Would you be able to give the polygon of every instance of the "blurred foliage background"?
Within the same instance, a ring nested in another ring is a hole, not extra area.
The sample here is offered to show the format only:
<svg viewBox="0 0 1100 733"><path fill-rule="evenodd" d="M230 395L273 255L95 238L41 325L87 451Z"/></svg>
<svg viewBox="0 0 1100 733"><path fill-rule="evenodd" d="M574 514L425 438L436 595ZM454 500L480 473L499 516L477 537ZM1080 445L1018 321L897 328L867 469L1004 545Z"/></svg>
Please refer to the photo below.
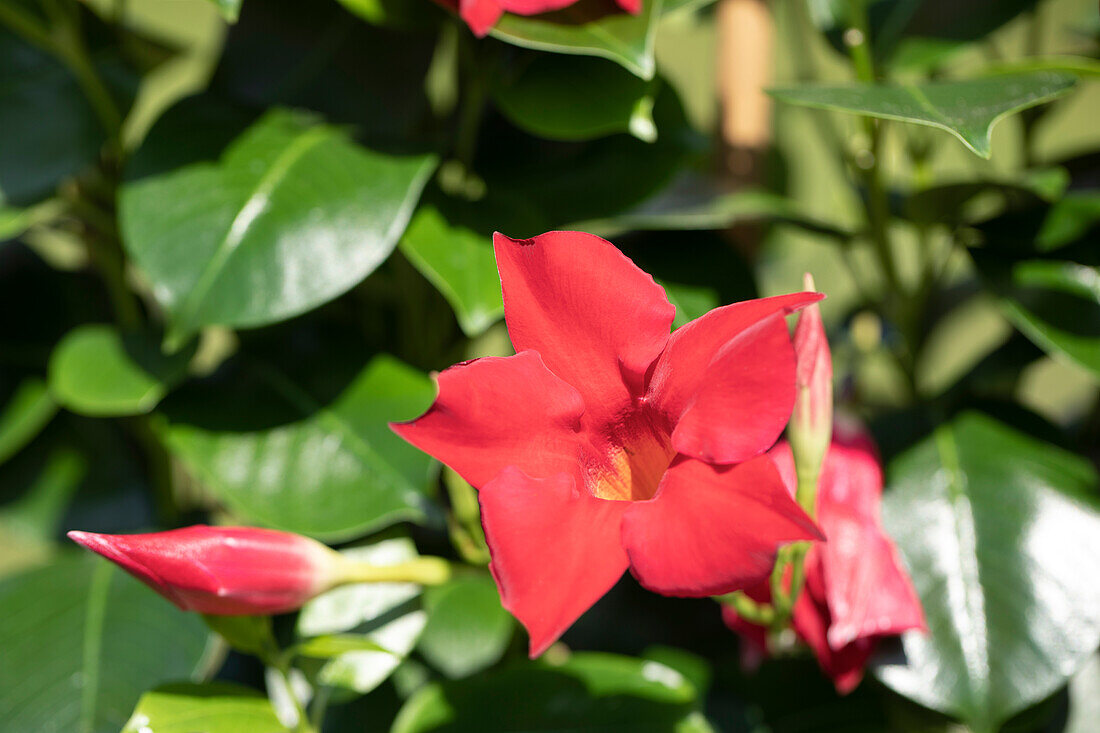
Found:
<svg viewBox="0 0 1100 733"><path fill-rule="evenodd" d="M637 18L594 0L546 16L505 16L486 39L476 39L451 11L424 0L41 0L0 0L0 634L0 731L86 731L283 730L297 694L329 731L392 730L1094 731L1100 711L1100 522L1095 465L1100 458L1100 21L1092 0L775 0L767 5L775 41L754 63L775 91L768 141L754 144L748 171L731 168L715 61L730 36L712 2L648 0ZM568 227L607 236L667 288L681 324L723 303L798 290L805 271L816 277L836 363L838 407L870 423L887 468L886 522L914 576L933 633L885 647L859 690L842 698L798 649L748 674L714 601L659 598L626 577L538 663L525 662L523 633L498 604L472 488L389 432L386 422L417 416L434 398L430 372L470 357L510 354L489 236L494 230L521 237ZM282 643L349 633L389 649L315 652L286 677L258 663L232 629L211 630L112 568L66 547L64 531L133 532L202 521L278 527L391 561L421 552L451 557L463 568L446 587L358 586L331 593L274 625Z"/></svg>

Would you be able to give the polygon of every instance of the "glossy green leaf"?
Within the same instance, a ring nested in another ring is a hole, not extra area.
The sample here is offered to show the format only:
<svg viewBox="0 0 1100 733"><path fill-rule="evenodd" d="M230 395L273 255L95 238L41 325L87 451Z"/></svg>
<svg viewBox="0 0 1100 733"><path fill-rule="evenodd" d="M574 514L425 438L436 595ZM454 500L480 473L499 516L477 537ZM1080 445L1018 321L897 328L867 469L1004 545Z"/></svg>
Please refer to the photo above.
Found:
<svg viewBox="0 0 1100 733"><path fill-rule="evenodd" d="M3 651L0 678L0 731L15 733L34 731L69 731L89 733L117 733L128 718L142 692L157 684L196 675L208 650L208 633L197 615L183 613L140 583L105 561L79 555L0 582L0 647Z"/></svg>
<svg viewBox="0 0 1100 733"><path fill-rule="evenodd" d="M426 205L420 208L402 239L400 245L401 251L426 278L443 294L454 310L460 326L465 334L472 337L480 334L503 315L503 304L491 239L459 225L453 225L434 207Z"/></svg>
<svg viewBox="0 0 1100 733"><path fill-rule="evenodd" d="M429 406L435 394L429 377L387 356L377 356L335 396L323 395L311 386L296 382L275 367L252 361L233 389L197 388L165 407L167 446L204 484L244 519L333 541L355 537L398 521L424 519L428 510L425 493L432 468L431 459L393 434L387 423L415 417Z"/></svg>
<svg viewBox="0 0 1100 733"><path fill-rule="evenodd" d="M242 4L242 0L210 0L218 9L224 19L230 23L234 23L238 20Z"/></svg>
<svg viewBox="0 0 1100 733"><path fill-rule="evenodd" d="M15 454L41 431L57 412L57 405L51 397L43 380L35 377L30 377L21 382L16 388L0 412L0 464Z"/></svg>
<svg viewBox="0 0 1100 733"><path fill-rule="evenodd" d="M1043 221L1035 240L1035 248L1041 252L1048 252L1059 249L1092 234L1100 237L1100 190L1070 191L1051 206Z"/></svg>
<svg viewBox="0 0 1100 733"><path fill-rule="evenodd" d="M147 413L157 405L171 387L183 380L195 346L168 355L162 352L158 341L140 334L123 335L116 327L104 324L92 324L75 328L64 337L51 355L49 367L49 387L51 395L62 406L77 413L90 416L121 416Z"/></svg>
<svg viewBox="0 0 1100 733"><path fill-rule="evenodd" d="M352 690L361 694L368 692L382 683L411 651L424 628L427 618L425 612L415 607L414 602L421 592L420 586L409 583L361 583L339 587L317 597L303 607L298 620L297 634L306 638L305 644L317 643L317 637L323 638L335 635L361 639L364 648L331 655L318 674L318 680L327 685ZM397 538L343 551L357 560L375 565L397 564L418 557L415 547L409 539Z"/></svg>
<svg viewBox="0 0 1100 733"><path fill-rule="evenodd" d="M991 131L996 122L1008 115L1052 100L1066 93L1077 81L1073 75L1048 72L994 77L962 81L930 82L906 85L811 86L806 87L773 89L769 92L777 99L795 105L846 112L934 127L950 132L980 157L989 158L991 154Z"/></svg>
<svg viewBox="0 0 1100 733"><path fill-rule="evenodd" d="M346 634L334 634L315 637L295 645L293 649L297 655L320 659L326 659L340 656L347 653L364 651L377 652L392 654L392 652L365 636Z"/></svg>
<svg viewBox="0 0 1100 733"><path fill-rule="evenodd" d="M662 15L684 8L704 4L698 0L644 0L642 12L636 16L623 12L612 0L582 0L559 11L531 16L505 14L490 32L493 37L519 46L557 53L596 56L612 60L642 79L652 79L655 73L654 42L657 24Z"/></svg>
<svg viewBox="0 0 1100 733"><path fill-rule="evenodd" d="M1015 431L979 413L965 413L891 463L883 517L907 564L924 608L930 633L908 632L902 637L906 661L884 665L876 672L887 685L925 706L960 717L976 731L994 731L1005 719L1056 691L1096 648L1100 638L1100 518L1096 501L1097 475L1088 461Z"/></svg>
<svg viewBox="0 0 1100 733"><path fill-rule="evenodd" d="M143 695L122 733L285 733L289 730L279 722L269 700L255 690L233 684L218 682L205 684L193 684L181 683L165 685L149 691Z"/></svg>
<svg viewBox="0 0 1100 733"><path fill-rule="evenodd" d="M390 254L407 223L424 184L436 164L433 155L395 156L370 151L353 143L344 129L322 124L305 114L276 110L267 114L227 148L218 164L200 163L124 185L119 210L123 237L128 253L152 282L155 295L170 315L170 340L177 344L204 325L258 326L283 320L311 309L342 294L369 274Z"/></svg>
<svg viewBox="0 0 1100 733"><path fill-rule="evenodd" d="M627 72L620 66L603 60L575 56L544 54L535 57L512 78L498 79L491 92L496 106L513 124L536 135L555 140L585 140L616 133L629 132L642 140L651 141L656 138L657 130L652 118L653 92L655 82L647 82Z"/></svg>
<svg viewBox="0 0 1100 733"><path fill-rule="evenodd" d="M462 678L494 664L502 657L512 636L513 620L501 605L496 586L487 574L479 574L459 577L444 585L427 589L425 593L425 606L428 613L428 621L418 644L418 649L425 659L450 678Z"/></svg>
<svg viewBox="0 0 1100 733"><path fill-rule="evenodd" d="M713 729L692 706L697 693L681 674L658 662L605 654L575 653L561 666L537 662L517 664L499 671L462 680L427 686L410 698L393 724L393 733L478 731L498 733L540 730L626 730L644 732L702 733Z"/></svg>

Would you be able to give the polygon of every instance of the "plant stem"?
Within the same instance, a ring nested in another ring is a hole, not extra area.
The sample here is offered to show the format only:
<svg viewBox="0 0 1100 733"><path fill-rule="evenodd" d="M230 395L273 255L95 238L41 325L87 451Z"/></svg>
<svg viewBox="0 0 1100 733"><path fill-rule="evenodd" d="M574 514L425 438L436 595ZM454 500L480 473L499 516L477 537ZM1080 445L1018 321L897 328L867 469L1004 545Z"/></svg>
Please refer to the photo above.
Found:
<svg viewBox="0 0 1100 733"><path fill-rule="evenodd" d="M770 627L774 621L775 615L774 610L770 604L756 602L740 590L718 598L719 602L731 606L739 616L745 620L758 625Z"/></svg>
<svg viewBox="0 0 1100 733"><path fill-rule="evenodd" d="M339 573L341 583L368 582L408 582L424 585L437 585L446 582L451 576L450 563L442 558L434 557L422 557L399 564L380 566L346 559Z"/></svg>

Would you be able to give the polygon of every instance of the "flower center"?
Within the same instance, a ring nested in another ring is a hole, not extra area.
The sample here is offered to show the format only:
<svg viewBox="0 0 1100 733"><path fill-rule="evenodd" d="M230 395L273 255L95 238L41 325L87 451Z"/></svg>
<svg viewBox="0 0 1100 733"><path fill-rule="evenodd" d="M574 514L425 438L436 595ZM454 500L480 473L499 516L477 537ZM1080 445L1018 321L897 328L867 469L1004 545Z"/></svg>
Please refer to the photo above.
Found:
<svg viewBox="0 0 1100 733"><path fill-rule="evenodd" d="M586 486L592 495L601 499L617 501L635 501L651 499L656 492L661 479L676 453L671 444L670 431L665 428L663 419L643 403L608 429L601 445L595 446L586 463Z"/></svg>

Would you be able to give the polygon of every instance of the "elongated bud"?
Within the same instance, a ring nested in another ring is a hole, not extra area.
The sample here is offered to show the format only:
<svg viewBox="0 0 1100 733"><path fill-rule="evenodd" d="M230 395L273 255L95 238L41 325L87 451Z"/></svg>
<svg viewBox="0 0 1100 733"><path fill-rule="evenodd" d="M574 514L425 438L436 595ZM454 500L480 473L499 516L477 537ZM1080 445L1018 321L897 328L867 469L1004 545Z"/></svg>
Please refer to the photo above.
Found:
<svg viewBox="0 0 1100 733"><path fill-rule="evenodd" d="M788 430L788 434L799 482L799 500L808 511L813 511L813 502L806 492L813 493L808 484L815 486L831 437L833 417L832 370L831 355L818 304L812 304L801 311L794 335L794 347L796 355L796 400ZM806 273L803 288L808 291L815 290L813 277Z"/></svg>
<svg viewBox="0 0 1100 733"><path fill-rule="evenodd" d="M214 527L197 525L181 529L148 534L110 535L75 531L67 533L71 539L112 561L184 610L216 615L262 615L283 613L297 609L312 597L340 582L344 558L318 541L287 532L247 527Z"/></svg>

